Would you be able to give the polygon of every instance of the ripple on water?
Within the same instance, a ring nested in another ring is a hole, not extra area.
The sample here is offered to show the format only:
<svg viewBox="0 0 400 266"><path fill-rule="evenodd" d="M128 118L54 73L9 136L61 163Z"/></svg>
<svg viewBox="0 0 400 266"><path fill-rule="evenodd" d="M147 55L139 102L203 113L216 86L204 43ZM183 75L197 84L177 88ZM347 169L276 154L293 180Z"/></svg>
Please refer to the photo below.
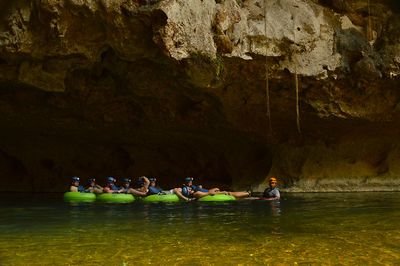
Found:
<svg viewBox="0 0 400 266"><path fill-rule="evenodd" d="M400 194L388 193L379 194L381 200L374 201L374 194L350 193L348 194L320 194L287 196L278 203L245 201L222 204L183 203L175 204L142 204L138 203L123 205L95 204L71 205L58 201L49 204L45 199L31 200L27 199L19 204L6 204L2 201L0 219L0 263L7 265L122 265L164 264L183 265L221 265L302 264L310 265L333 264L400 265L400 212L398 207L400 202Z"/></svg>

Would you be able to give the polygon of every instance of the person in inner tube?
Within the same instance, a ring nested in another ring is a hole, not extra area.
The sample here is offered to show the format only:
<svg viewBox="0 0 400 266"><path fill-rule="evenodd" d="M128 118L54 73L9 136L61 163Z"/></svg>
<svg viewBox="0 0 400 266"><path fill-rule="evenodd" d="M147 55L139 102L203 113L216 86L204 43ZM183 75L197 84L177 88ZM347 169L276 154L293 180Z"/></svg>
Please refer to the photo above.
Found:
<svg viewBox="0 0 400 266"><path fill-rule="evenodd" d="M71 183L69 191L72 192L84 192L84 187L78 184L80 184L80 178L75 176L71 178Z"/></svg>
<svg viewBox="0 0 400 266"><path fill-rule="evenodd" d="M103 188L100 185L96 184L96 179L94 178L89 178L87 182L87 187L85 188L85 192L89 193L93 193L100 194L103 192Z"/></svg>
<svg viewBox="0 0 400 266"><path fill-rule="evenodd" d="M106 185L103 189L103 193L122 193L123 190L114 184L116 183L116 178L109 176L111 177L107 177L106 181Z"/></svg>
<svg viewBox="0 0 400 266"><path fill-rule="evenodd" d="M219 188L205 189L200 185L198 186L193 185L193 182L194 178L192 177L187 177L185 178L185 182L182 187L183 188L177 189L176 189L175 193L182 199L186 200L192 198L198 199L199 198L210 195L222 194L234 196L236 198L243 198L248 197L252 194L250 192L244 191L233 192L229 191L221 191Z"/></svg>
<svg viewBox="0 0 400 266"><path fill-rule="evenodd" d="M144 188L142 188L146 182L147 177L141 177L137 183L139 188L138 189L132 188L131 187L131 179L129 178L123 178L122 181L122 193L131 194L137 196L146 196L146 193L148 193L143 191L145 191Z"/></svg>
<svg viewBox="0 0 400 266"><path fill-rule="evenodd" d="M164 190L160 187L156 185L156 183L157 179L154 177L149 177L149 182L150 182L148 190L147 195L166 195L175 194L174 189L166 190Z"/></svg>
<svg viewBox="0 0 400 266"><path fill-rule="evenodd" d="M269 187L265 189L264 193L263 194L263 199L266 200L279 200L280 198L280 194L279 190L277 186L277 181L276 177L271 177L269 180Z"/></svg>
<svg viewBox="0 0 400 266"><path fill-rule="evenodd" d="M194 195L195 192L191 185L192 185L193 178L191 181L188 177L186 178L185 177L185 184L180 188L175 188L174 191L177 196L181 199L185 201L192 201L197 199ZM189 181L186 182L186 180L187 180Z"/></svg>

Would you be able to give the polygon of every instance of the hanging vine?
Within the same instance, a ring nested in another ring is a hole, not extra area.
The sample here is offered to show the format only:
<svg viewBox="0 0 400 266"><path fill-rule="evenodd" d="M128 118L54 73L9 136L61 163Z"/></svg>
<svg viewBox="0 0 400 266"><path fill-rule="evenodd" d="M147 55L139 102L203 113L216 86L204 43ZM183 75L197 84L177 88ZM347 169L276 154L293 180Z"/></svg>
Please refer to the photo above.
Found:
<svg viewBox="0 0 400 266"><path fill-rule="evenodd" d="M298 133L301 134L300 116L299 99L299 86L298 75L297 66L296 53L293 61L295 65L295 73L294 78L295 76L295 82L296 100L296 121ZM296 31L295 18L293 14L293 22L294 42L296 45Z"/></svg>
<svg viewBox="0 0 400 266"><path fill-rule="evenodd" d="M265 82L266 98L266 108L267 116L268 120L269 132L272 132L271 118L270 107L270 101L269 92L270 94L269 87L269 76L268 61L267 52L268 54L267 37L267 0L264 0L264 9L265 21L264 26L266 42L265 45L265 76L266 84Z"/></svg>
<svg viewBox="0 0 400 266"><path fill-rule="evenodd" d="M300 120L300 116L299 99L299 84L298 80L297 67L296 66L295 77L296 97L296 120L298 133L301 134Z"/></svg>
<svg viewBox="0 0 400 266"><path fill-rule="evenodd" d="M372 46L373 40L374 39L373 36L373 31L371 25L371 15L370 4L370 0L367 0L368 13L368 17L367 32L367 39L370 45L371 46Z"/></svg>

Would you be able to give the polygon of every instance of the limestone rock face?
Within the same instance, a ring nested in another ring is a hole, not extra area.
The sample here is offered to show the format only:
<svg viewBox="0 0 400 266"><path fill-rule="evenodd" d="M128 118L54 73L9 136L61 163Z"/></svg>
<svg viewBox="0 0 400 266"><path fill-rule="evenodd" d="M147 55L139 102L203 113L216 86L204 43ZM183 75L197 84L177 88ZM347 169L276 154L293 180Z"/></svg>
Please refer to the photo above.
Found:
<svg viewBox="0 0 400 266"><path fill-rule="evenodd" d="M229 0L218 3L211 1L196 1L170 1L162 2L161 7L168 19L161 33L162 39L161 46L165 47L172 58L179 60L187 58L196 53L202 53L213 58L217 56L217 48L220 48L222 55L249 60L254 56L259 55L275 57L279 60L279 64L274 67L278 70L288 69L292 73L296 72L308 76L326 76L328 70L334 70L341 66L340 54L335 51L334 29L335 25L328 24L334 14L324 15L324 8L311 2L287 0L275 1L267 1L253 0L243 2L241 7L235 0Z"/></svg>
<svg viewBox="0 0 400 266"><path fill-rule="evenodd" d="M215 56L216 52L216 48L213 39L212 24L214 19L216 6L215 1L206 1L190 0L188 1L180 0L178 1L164 1L160 3L160 8L164 13L167 19L166 23L159 32L161 39L159 45L165 48L170 57L177 60L181 60L189 57L195 53L203 53L210 56Z"/></svg>
<svg viewBox="0 0 400 266"><path fill-rule="evenodd" d="M284 188L295 191L374 190L399 190L398 147L400 100L399 86L400 62L400 6L396 0L368 1L302 0L117 0L19 0L0 2L0 137L0 170L7 186L1 190L44 191L62 191L71 174L85 177L152 175L163 177L165 186L180 185L179 177L194 175L206 184L239 189L251 187L262 191L268 176L277 175ZM299 100L296 104L295 76L297 75ZM299 133L296 124L298 118L301 126ZM300 112L297 118L296 106Z"/></svg>

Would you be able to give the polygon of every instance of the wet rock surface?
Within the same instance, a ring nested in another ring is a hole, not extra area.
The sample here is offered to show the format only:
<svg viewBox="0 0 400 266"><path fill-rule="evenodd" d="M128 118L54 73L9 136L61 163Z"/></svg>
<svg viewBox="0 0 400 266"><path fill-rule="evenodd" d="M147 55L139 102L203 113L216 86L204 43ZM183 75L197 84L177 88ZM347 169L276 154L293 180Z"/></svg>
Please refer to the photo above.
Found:
<svg viewBox="0 0 400 266"><path fill-rule="evenodd" d="M0 2L0 136L0 168L3 191L63 191L70 175L103 177L109 175L122 176L156 175L164 187L180 185L180 178L189 175L197 177L201 183L229 188L262 190L268 177L276 174L285 190L294 191L399 190L399 131L400 7L396 1L363 1L259 0L237 1L232 0L210 1L190 0L136 1L66 0ZM301 134L296 128L295 73L298 73ZM267 115L266 76L268 80L271 128Z"/></svg>

